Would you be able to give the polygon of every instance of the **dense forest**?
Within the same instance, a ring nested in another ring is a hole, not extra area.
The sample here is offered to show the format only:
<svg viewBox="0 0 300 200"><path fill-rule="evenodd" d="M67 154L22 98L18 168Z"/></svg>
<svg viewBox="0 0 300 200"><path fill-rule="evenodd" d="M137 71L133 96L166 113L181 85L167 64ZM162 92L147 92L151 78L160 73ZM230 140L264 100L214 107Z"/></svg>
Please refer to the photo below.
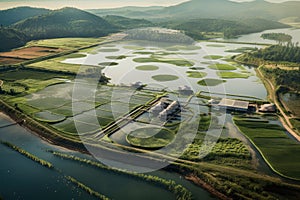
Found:
<svg viewBox="0 0 300 200"><path fill-rule="evenodd" d="M289 35L284 33L265 33L261 35L261 38L271 40L277 41L279 43L287 42L291 42L292 40L292 36Z"/></svg>
<svg viewBox="0 0 300 200"><path fill-rule="evenodd" d="M114 25L123 29L131 29L135 28L150 27L155 26L154 23L151 22L147 20L143 19L139 19L129 18L113 15L108 15L102 18L105 19L105 20L113 25Z"/></svg>
<svg viewBox="0 0 300 200"><path fill-rule="evenodd" d="M291 62L300 63L300 48L297 43L295 44L290 42L286 45L274 45L264 49L261 49L255 52L251 53L251 56L253 56L257 58L260 58L264 60L273 61L280 61Z"/></svg>
<svg viewBox="0 0 300 200"><path fill-rule="evenodd" d="M19 31L9 28L1 27L0 30L0 51L4 51L25 45L28 41L29 39L26 35Z"/></svg>
<svg viewBox="0 0 300 200"><path fill-rule="evenodd" d="M18 8L13 8L6 10L0 10L0 24L3 26L8 26L13 24L17 22L25 19L28 18L41 15L46 14L50 12L50 10L42 8L23 7L16 7Z"/></svg>
<svg viewBox="0 0 300 200"><path fill-rule="evenodd" d="M126 36L126 39L140 40L153 41L159 42L176 43L192 44L194 41L193 39L189 37L178 31L174 31L166 29L154 28L145 28L141 29L135 29L127 31L128 36Z"/></svg>
<svg viewBox="0 0 300 200"><path fill-rule="evenodd" d="M239 35L246 34L263 31L267 29L284 28L289 27L289 26L276 22L268 20L260 19L245 19L238 21L231 20L215 19L205 19L201 19L185 20L178 20L170 22L164 22L159 24L162 26L168 28L176 29L185 31L186 34L196 39L205 39L203 36L203 32L222 32L225 38L230 38L235 37Z"/></svg>
<svg viewBox="0 0 300 200"><path fill-rule="evenodd" d="M12 27L23 32L27 35L32 39L58 38L63 37L97 37L104 36L110 33L118 31L118 28L112 25L103 19L90 13L78 9L72 8L63 8L63 9L52 11L50 13L26 19L15 24Z"/></svg>
<svg viewBox="0 0 300 200"><path fill-rule="evenodd" d="M271 80L277 85L281 85L290 87L297 91L300 91L300 70L285 70L277 68L274 69L263 67L261 70L267 78Z"/></svg>

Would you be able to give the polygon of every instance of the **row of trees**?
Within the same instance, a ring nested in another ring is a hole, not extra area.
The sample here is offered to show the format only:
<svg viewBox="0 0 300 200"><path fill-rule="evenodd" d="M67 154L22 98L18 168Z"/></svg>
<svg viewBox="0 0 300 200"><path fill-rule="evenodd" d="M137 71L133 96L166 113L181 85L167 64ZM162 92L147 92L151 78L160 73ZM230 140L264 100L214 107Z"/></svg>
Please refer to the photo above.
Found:
<svg viewBox="0 0 300 200"><path fill-rule="evenodd" d="M161 178L156 176L136 173L128 171L115 168L111 168L104 165L98 162L97 162L90 160L77 157L76 156L63 153L60 152L50 151L53 155L66 159L67 159L79 162L93 166L104 170L108 170L117 173L130 176L131 177L141 179L146 181L163 187L175 194L177 200L188 200L192 199L192 195L191 192L181 185L178 184L174 181Z"/></svg>
<svg viewBox="0 0 300 200"><path fill-rule="evenodd" d="M298 44L299 43L292 43L290 42L286 44L288 45L274 45L264 49L261 49L253 53L252 52L252 56L266 60L271 61L280 61L291 62L300 63L300 48Z"/></svg>
<svg viewBox="0 0 300 200"><path fill-rule="evenodd" d="M261 35L261 38L266 39L272 40L276 41L281 44L285 42L291 42L292 40L292 36L289 35L284 33L265 33Z"/></svg>
<svg viewBox="0 0 300 200"><path fill-rule="evenodd" d="M278 68L274 69L267 68L263 67L261 70L267 78L271 79L276 85L284 85L292 88L295 90L300 91L300 70L283 70Z"/></svg>
<svg viewBox="0 0 300 200"><path fill-rule="evenodd" d="M152 41L159 42L174 43L178 43L191 44L195 41L193 39L187 36L182 33L178 32L174 32L170 30L162 29L150 28L146 28L144 29L136 29L127 31L128 37L127 35L126 39L141 40Z"/></svg>

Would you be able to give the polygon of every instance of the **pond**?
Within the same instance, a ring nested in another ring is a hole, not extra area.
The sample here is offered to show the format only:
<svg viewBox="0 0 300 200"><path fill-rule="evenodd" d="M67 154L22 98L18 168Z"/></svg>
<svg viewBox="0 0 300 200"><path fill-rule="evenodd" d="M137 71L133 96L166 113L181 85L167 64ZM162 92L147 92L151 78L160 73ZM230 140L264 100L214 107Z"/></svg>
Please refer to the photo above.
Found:
<svg viewBox="0 0 300 200"><path fill-rule="evenodd" d="M239 48L261 48L261 46L253 45L230 44L218 45L217 43L205 42L199 42L189 48L171 44L164 44L152 42L148 43L137 41L124 41L114 43L114 48L120 50L115 52L107 51L102 51L107 47L102 47L83 58L65 59L63 63L89 65L97 65L100 63L118 63L112 66L108 64L103 71L107 77L111 78L111 84L130 84L136 82L141 82L144 84L152 84L162 88L166 87L171 90L177 90L179 86L189 85L195 92L202 91L206 91L225 94L248 95L261 99L265 99L267 95L266 89L256 76L254 68L233 63L228 58L239 53L231 52ZM224 80L222 84L199 84L199 81L215 79ZM214 64L232 66L220 69L213 67ZM151 67L145 67L142 71L140 66L153 66ZM122 59L108 59L111 58L116 58L122 56Z"/></svg>
<svg viewBox="0 0 300 200"><path fill-rule="evenodd" d="M220 40L224 40L234 42L243 42L262 43L275 44L278 42L271 40L269 40L261 38L261 35L265 33L284 33L292 36L292 42L297 43L295 42L300 42L300 29L290 28L284 28L286 29L281 29L267 30L262 32L250 34L240 36L240 37L233 39L218 39Z"/></svg>

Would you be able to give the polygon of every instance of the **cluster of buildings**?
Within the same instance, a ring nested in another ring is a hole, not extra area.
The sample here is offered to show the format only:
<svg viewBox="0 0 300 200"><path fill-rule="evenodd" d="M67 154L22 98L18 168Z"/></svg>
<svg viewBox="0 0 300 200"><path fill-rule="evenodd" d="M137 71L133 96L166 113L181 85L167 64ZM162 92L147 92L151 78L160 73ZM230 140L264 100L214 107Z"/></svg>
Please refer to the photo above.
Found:
<svg viewBox="0 0 300 200"><path fill-rule="evenodd" d="M260 108L255 104L251 104L247 101L236 100L232 99L223 98L221 101L213 99L209 100L209 105L219 109L224 109L232 111L243 112L256 112L257 110L260 112L276 112L276 106L273 104L264 104L260 106Z"/></svg>
<svg viewBox="0 0 300 200"><path fill-rule="evenodd" d="M162 120L165 120L171 117L180 110L180 103L177 101L173 101L170 103L169 103L165 100L161 100L161 101L150 109L149 112L151 115L157 117Z"/></svg>

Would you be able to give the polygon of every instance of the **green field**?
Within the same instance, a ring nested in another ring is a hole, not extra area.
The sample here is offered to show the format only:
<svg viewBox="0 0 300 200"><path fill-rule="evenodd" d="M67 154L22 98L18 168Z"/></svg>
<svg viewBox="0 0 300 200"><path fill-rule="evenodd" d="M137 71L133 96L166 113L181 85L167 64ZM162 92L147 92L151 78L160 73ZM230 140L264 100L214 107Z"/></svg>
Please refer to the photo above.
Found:
<svg viewBox="0 0 300 200"><path fill-rule="evenodd" d="M223 58L223 56L217 55L209 55L202 57L209 60L217 60Z"/></svg>
<svg viewBox="0 0 300 200"><path fill-rule="evenodd" d="M165 50L172 51L192 51L201 49L201 47L199 46L191 46L193 45L186 46L176 45L174 46L165 48L167 49Z"/></svg>
<svg viewBox="0 0 300 200"><path fill-rule="evenodd" d="M143 65L141 66L137 66L136 68L137 70L146 71L155 71L159 69L159 67L152 65Z"/></svg>
<svg viewBox="0 0 300 200"><path fill-rule="evenodd" d="M208 78L206 79L205 79L198 81L198 84L204 86L216 86L226 82L226 80L214 79Z"/></svg>
<svg viewBox="0 0 300 200"><path fill-rule="evenodd" d="M127 46L123 46L124 49L133 50L143 50L146 48L139 46L135 46L131 45L133 46L129 45Z"/></svg>
<svg viewBox="0 0 300 200"><path fill-rule="evenodd" d="M175 137L174 133L166 129L156 128L150 127L152 128L143 128L135 130L128 134L126 138L127 142L133 146L138 147L144 148L151 149L161 148L171 143Z"/></svg>
<svg viewBox="0 0 300 200"><path fill-rule="evenodd" d="M205 46L210 47L217 47L215 48L227 47L225 45L217 44L208 44Z"/></svg>
<svg viewBox="0 0 300 200"><path fill-rule="evenodd" d="M282 175L296 179L300 180L300 145L286 134L281 126L267 122L264 120L250 118L246 118L235 117L234 120L235 123L242 132L242 133L246 135L261 153L272 168Z"/></svg>
<svg viewBox="0 0 300 200"><path fill-rule="evenodd" d="M152 80L153 79L159 82L173 81L179 79L179 77L172 75L154 75L156 76L152 76Z"/></svg>
<svg viewBox="0 0 300 200"><path fill-rule="evenodd" d="M192 71L188 71L186 72L188 75L188 77L195 78L203 78L207 76L207 73L205 72Z"/></svg>
<svg viewBox="0 0 300 200"><path fill-rule="evenodd" d="M7 86L9 89L13 89L17 92L20 91L23 95L32 93L40 90L50 85L53 85L65 82L66 80L75 78L73 76L63 75L51 73L43 72L39 72L34 70L30 70L20 69L19 70L15 70L2 72L0 74L0 79L3 80L3 87L4 91Z"/></svg>
<svg viewBox="0 0 300 200"><path fill-rule="evenodd" d="M76 74L77 73L79 69L84 70L84 69L87 70L93 68L95 68L95 66L86 66L79 64L73 64L63 63L61 62L67 59L74 58L84 57L87 55L79 54L71 54L69 55L63 56L56 58L50 59L43 61L35 63L28 65L29 67L34 68L47 70L52 71L63 72L67 72Z"/></svg>
<svg viewBox="0 0 300 200"><path fill-rule="evenodd" d="M120 49L110 48L101 48L96 51L101 52L107 53L108 52L118 52L119 50Z"/></svg>
<svg viewBox="0 0 300 200"><path fill-rule="evenodd" d="M121 55L117 56L106 56L107 59L117 60L121 60L126 58L128 57L124 55Z"/></svg>
<svg viewBox="0 0 300 200"><path fill-rule="evenodd" d="M236 70L237 68L237 67L227 64L215 64L208 66L210 69L219 70Z"/></svg>
<svg viewBox="0 0 300 200"><path fill-rule="evenodd" d="M221 78L227 79L236 78L244 78L246 79L250 77L249 73L243 73L231 72L227 72L221 71L223 72L217 72L218 76Z"/></svg>
<svg viewBox="0 0 300 200"><path fill-rule="evenodd" d="M178 66L185 67L190 67L194 65L195 64L191 61L185 60L186 59L174 58L166 58L155 56L150 56L152 57L138 58L133 59L134 62L141 63L146 63L155 62L162 63L166 63Z"/></svg>
<svg viewBox="0 0 300 200"><path fill-rule="evenodd" d="M104 41L104 38L58 38L56 39L48 39L33 41L27 43L27 46L38 46L49 47L65 49L75 49L100 43L100 42Z"/></svg>

